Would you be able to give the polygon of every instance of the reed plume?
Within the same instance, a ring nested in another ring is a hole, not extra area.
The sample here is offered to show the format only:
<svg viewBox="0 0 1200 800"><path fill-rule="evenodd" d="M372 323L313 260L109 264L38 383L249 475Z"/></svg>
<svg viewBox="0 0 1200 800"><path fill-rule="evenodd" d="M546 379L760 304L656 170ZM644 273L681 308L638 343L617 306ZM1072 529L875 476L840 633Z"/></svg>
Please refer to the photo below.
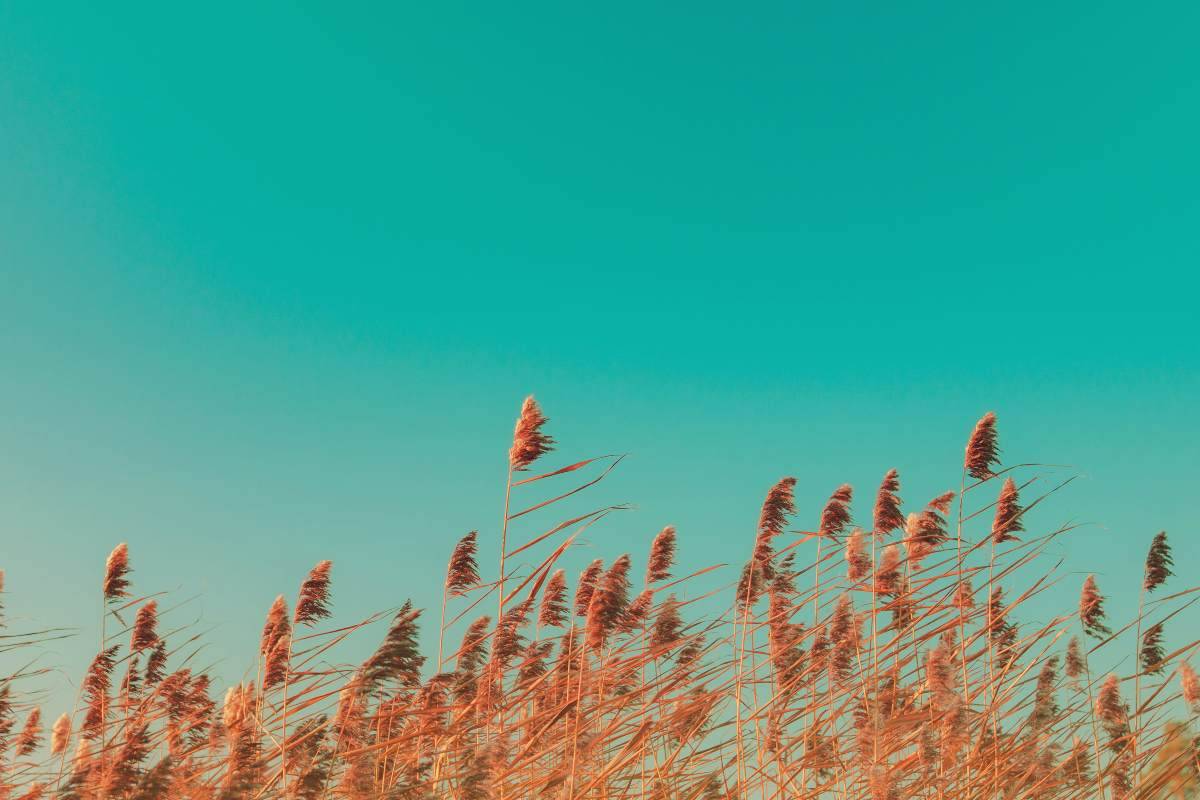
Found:
<svg viewBox="0 0 1200 800"><path fill-rule="evenodd" d="M538 617L538 624L547 627L563 627L567 622L569 610L566 601L566 595L567 589L565 575L563 569L557 569L551 576L544 587Z"/></svg>
<svg viewBox="0 0 1200 800"><path fill-rule="evenodd" d="M603 561L598 558L590 563L581 574L574 598L574 605L575 615L582 618L587 616L589 607L598 582L604 571Z"/></svg>
<svg viewBox="0 0 1200 800"><path fill-rule="evenodd" d="M131 635L130 650L136 652L152 648L158 643L157 626L157 601L149 600L138 609Z"/></svg>
<svg viewBox="0 0 1200 800"><path fill-rule="evenodd" d="M1188 662L1180 662L1178 669L1180 678L1182 700L1200 714L1200 679Z"/></svg>
<svg viewBox="0 0 1200 800"><path fill-rule="evenodd" d="M874 533L877 537L881 537L890 531L903 528L905 524L905 518L901 510L901 500L897 493L900 488L899 474L897 470L891 468L885 475L877 492L875 501L873 518L874 524Z"/></svg>
<svg viewBox="0 0 1200 800"><path fill-rule="evenodd" d="M111 552L106 561L106 569L103 584L103 595L106 600L111 602L129 596L128 591L129 583L127 577L130 570L127 543L119 543Z"/></svg>
<svg viewBox="0 0 1200 800"><path fill-rule="evenodd" d="M260 640L260 654L263 658L263 684L265 689L270 689L283 683L287 674L291 632L286 602L283 596L279 594L270 607Z"/></svg>
<svg viewBox="0 0 1200 800"><path fill-rule="evenodd" d="M1148 592L1153 592L1163 584L1173 573L1171 568L1174 564L1172 555L1165 531L1161 531L1155 536L1148 552L1145 565L1143 587Z"/></svg>
<svg viewBox="0 0 1200 800"><path fill-rule="evenodd" d="M844 558L847 565L847 579L853 583L857 583L867 576L871 569L871 561L866 549L864 533L861 529L855 528L846 541Z"/></svg>
<svg viewBox="0 0 1200 800"><path fill-rule="evenodd" d="M52 727L51 734L51 753L55 755L61 754L65 752L69 745L72 731L72 724L70 715L64 712L55 722Z"/></svg>
<svg viewBox="0 0 1200 800"><path fill-rule="evenodd" d="M35 706L29 711L26 722L14 744L14 749L17 756L22 757L30 755L42 743L41 712L39 707Z"/></svg>
<svg viewBox="0 0 1200 800"><path fill-rule="evenodd" d="M448 565L445 584L447 595L452 598L462 596L478 585L480 578L476 559L477 547L477 531L470 531L455 546Z"/></svg>
<svg viewBox="0 0 1200 800"><path fill-rule="evenodd" d="M991 467L999 463L996 424L996 415L992 412L987 412L977 423L966 445L964 467L968 474L977 480L985 480L995 475Z"/></svg>
<svg viewBox="0 0 1200 800"><path fill-rule="evenodd" d="M1020 506L1017 487L1011 478L1006 478L1002 485L999 497L997 501L991 536L993 544L999 544L1017 539L1016 533L1024 530L1020 517L1023 512Z"/></svg>
<svg viewBox="0 0 1200 800"><path fill-rule="evenodd" d="M645 582L648 586L671 578L670 569L674 562L676 550L676 531L673 526L667 525L657 534L652 543L647 563Z"/></svg>
<svg viewBox="0 0 1200 800"><path fill-rule="evenodd" d="M534 398L531 394L525 400L516 424L509 456L510 469L514 471L524 470L541 456L553 449L554 440L541 431L547 420Z"/></svg>
<svg viewBox="0 0 1200 800"><path fill-rule="evenodd" d="M851 521L851 513L850 506L853 495L853 488L848 484L842 484L832 494L823 508L819 524L818 532L823 538L834 539L840 537Z"/></svg>
<svg viewBox="0 0 1200 800"><path fill-rule="evenodd" d="M330 617L331 612L329 608L332 561L322 560L315 565L301 584L296 603L293 620L294 625L314 626L318 621Z"/></svg>
<svg viewBox="0 0 1200 800"><path fill-rule="evenodd" d="M598 583L590 599L587 615L586 635L589 646L597 650L603 645L618 623L628 604L630 557L626 554L616 559Z"/></svg>
<svg viewBox="0 0 1200 800"><path fill-rule="evenodd" d="M394 682L403 687L413 688L420 684L420 669L426 659L419 652L417 641L418 631L417 620L422 612L406 601L394 618L384 640L376 651L363 665L363 685L369 689L378 687L385 682Z"/></svg>
<svg viewBox="0 0 1200 800"><path fill-rule="evenodd" d="M1104 597L1099 592L1094 575L1089 575L1082 586L1079 603L1079 617L1086 633L1099 639L1111 635L1111 631L1105 623L1105 612L1103 608Z"/></svg>
<svg viewBox="0 0 1200 800"><path fill-rule="evenodd" d="M1140 646L1140 664L1142 672L1150 674L1159 674L1163 673L1165 650L1163 644L1163 624L1159 622L1149 627L1142 635Z"/></svg>

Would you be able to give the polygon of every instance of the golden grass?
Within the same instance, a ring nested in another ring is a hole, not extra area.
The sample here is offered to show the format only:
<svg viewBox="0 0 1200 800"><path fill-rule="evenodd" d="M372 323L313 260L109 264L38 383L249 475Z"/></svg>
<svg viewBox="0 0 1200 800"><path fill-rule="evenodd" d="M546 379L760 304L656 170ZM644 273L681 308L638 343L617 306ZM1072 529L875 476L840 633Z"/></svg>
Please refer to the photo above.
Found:
<svg viewBox="0 0 1200 800"><path fill-rule="evenodd" d="M219 691L197 663L198 634L159 625L159 600L131 594L129 549L120 544L109 557L101 584L102 630L99 651L83 679L77 709L55 721L46 745L38 705L16 693L41 671L21 669L0 683L1 797L149 800L153 798L410 798L711 799L718 798L937 798L1166 798L1197 792L1198 751L1185 726L1200 709L1200 687L1188 662L1197 641L1166 651L1164 626L1194 600L1192 588L1174 586L1167 536L1153 536L1141 575L1138 616L1113 630L1095 577L1083 581L1078 608L1033 623L1021 621L1023 609L1062 578L1048 549L1071 529L1038 530L1027 514L1063 484L1031 499L1034 466L1001 467L995 415L984 416L969 436L958 486L905 513L899 473L888 471L875 494L868 528L853 528L853 488L837 487L809 530L797 523L792 478L782 478L767 491L739 578L714 593L694 588L715 566L683 571L675 560L681 537L668 525L649 543L644 571L627 555L592 563L572 586L558 563L583 532L620 506L609 506L551 523L522 543L510 543L513 521L551 514L559 502L595 486L621 461L614 455L528 475L553 445L540 407L529 397L522 407L511 446L497 575L481 579L474 531L451 545L433 661L420 646L421 611L409 605L349 624L329 624L332 563L323 560L304 578L293 605L281 594L266 615L254 679ZM362 663L339 663L338 646L389 617L391 622L373 654ZM60 635L56 630L5 634L0 648L15 651ZM463 629L461 645L446 644L447 631Z"/></svg>

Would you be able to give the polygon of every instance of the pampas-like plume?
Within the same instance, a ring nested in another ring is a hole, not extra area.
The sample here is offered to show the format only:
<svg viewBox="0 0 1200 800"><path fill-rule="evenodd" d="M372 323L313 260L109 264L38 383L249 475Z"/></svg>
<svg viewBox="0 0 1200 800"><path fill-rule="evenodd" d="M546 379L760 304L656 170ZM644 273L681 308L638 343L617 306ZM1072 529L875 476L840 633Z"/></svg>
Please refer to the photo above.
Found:
<svg viewBox="0 0 1200 800"><path fill-rule="evenodd" d="M855 528L846 541L845 550L845 560L847 564L847 579L853 583L859 582L870 572L871 562L866 550L863 531L859 528Z"/></svg>
<svg viewBox="0 0 1200 800"><path fill-rule="evenodd" d="M514 471L524 470L538 458L553 449L554 440L540 430L547 421L532 394L525 399L515 427L513 442L510 452L510 468Z"/></svg>
<svg viewBox="0 0 1200 800"><path fill-rule="evenodd" d="M51 754L56 755L64 753L69 745L72 729L72 724L70 715L64 712L55 722L52 727L51 736Z"/></svg>
<svg viewBox="0 0 1200 800"><path fill-rule="evenodd" d="M1163 644L1163 626L1161 622L1153 625L1143 633L1140 650L1140 661L1143 672L1150 674L1159 674L1163 673L1165 652Z"/></svg>
<svg viewBox="0 0 1200 800"><path fill-rule="evenodd" d="M650 646L653 651L672 645L680 639L682 627L682 621L679 611L679 605L674 594L670 594L660 607L650 638Z"/></svg>
<svg viewBox="0 0 1200 800"><path fill-rule="evenodd" d="M1078 637L1072 636L1067 645L1065 660L1065 673L1072 681L1076 681L1085 671L1086 665Z"/></svg>
<svg viewBox="0 0 1200 800"><path fill-rule="evenodd" d="M873 519L875 536L880 537L893 530L903 528L905 523L905 518L900 508L901 500L897 493L900 489L899 472L895 469L890 469L885 475L878 490L875 502Z"/></svg>
<svg viewBox="0 0 1200 800"><path fill-rule="evenodd" d="M992 412L988 412L978 421L966 445L964 467L971 476L978 480L985 480L993 476L992 465L999 463L996 424L996 415Z"/></svg>
<svg viewBox="0 0 1200 800"><path fill-rule="evenodd" d="M385 681L394 681L407 688L414 688L420 685L420 669L426 659L419 652L417 641L418 627L416 622L422 612L407 600L395 616L387 634L377 650L363 665L363 684L370 689L376 688Z"/></svg>
<svg viewBox="0 0 1200 800"><path fill-rule="evenodd" d="M667 525L656 536L652 543L647 563L645 582L649 585L671 578L670 569L674 562L676 547L676 531L673 526Z"/></svg>
<svg viewBox="0 0 1200 800"><path fill-rule="evenodd" d="M751 559L744 565L737 588L736 602L745 609L757 604L766 584L772 580L774 573L772 540L783 532L788 516L795 511L793 491L796 479L786 477L779 480L769 491L763 504Z"/></svg>
<svg viewBox="0 0 1200 800"><path fill-rule="evenodd" d="M601 648L618 623L628 604L630 557L626 554L617 558L596 586L588 607L586 632L588 645L595 650Z"/></svg>
<svg viewBox="0 0 1200 800"><path fill-rule="evenodd" d="M1111 738L1119 738L1126 732L1127 712L1120 696L1119 681L1116 676L1110 674L1105 680L1098 693L1096 703L1096 713Z"/></svg>
<svg viewBox="0 0 1200 800"><path fill-rule="evenodd" d="M879 594L894 595L898 592L900 574L900 556L898 547L894 544L889 544L883 549L875 575L874 584L874 591Z"/></svg>
<svg viewBox="0 0 1200 800"><path fill-rule="evenodd" d="M577 617L586 617L598 581L602 574L604 569L602 560L598 558L594 560L582 571L574 598L574 609Z"/></svg>
<svg viewBox="0 0 1200 800"><path fill-rule="evenodd" d="M283 596L279 594L269 610L260 641L260 653L264 658L263 677L264 688L270 688L282 684L287 675L288 663L288 652L291 634L286 602Z"/></svg>
<svg viewBox="0 0 1200 800"><path fill-rule="evenodd" d="M25 724L14 745L14 749L18 757L28 756L40 745L42 740L41 716L40 707L34 706L29 713Z"/></svg>
<svg viewBox="0 0 1200 800"><path fill-rule="evenodd" d="M108 707L108 694L111 684L111 674L114 667L118 646L115 645L99 653L92 661L82 687L87 709L83 729L85 739L94 739L99 737L106 722L106 714Z"/></svg>
<svg viewBox="0 0 1200 800"><path fill-rule="evenodd" d="M1079 617L1086 633L1096 638L1103 638L1108 636L1112 633L1105 623L1105 613L1103 607L1103 597L1099 592L1094 575L1089 575L1082 586L1079 603Z"/></svg>
<svg viewBox="0 0 1200 800"><path fill-rule="evenodd" d="M955 496L955 492L947 492L931 500L923 512L908 514L905 525L905 545L908 556L914 566L949 539L946 520L943 515L947 512L950 503Z"/></svg>
<svg viewBox="0 0 1200 800"><path fill-rule="evenodd" d="M963 612L971 610L975 605L973 588L969 578L966 578L958 583L955 590L953 602L954 607Z"/></svg>
<svg viewBox="0 0 1200 800"><path fill-rule="evenodd" d="M299 625L311 626L320 620L329 617L331 613L329 608L331 560L322 560L314 566L301 585L297 599L294 616L294 624Z"/></svg>
<svg viewBox="0 0 1200 800"><path fill-rule="evenodd" d="M482 663L487 637L487 629L492 619L486 615L477 619L469 626L464 634L457 656L457 667L460 672L474 673Z"/></svg>
<svg viewBox="0 0 1200 800"><path fill-rule="evenodd" d="M1165 531L1158 533L1153 540L1146 559L1143 586L1147 592L1152 592L1161 586L1172 573L1173 559Z"/></svg>
<svg viewBox="0 0 1200 800"><path fill-rule="evenodd" d="M1038 676L1036 686L1034 707L1031 717L1031 726L1038 731L1042 730L1052 722L1058 714L1059 710L1055 696L1055 685L1057 674L1058 657L1050 656L1043 664Z"/></svg>
<svg viewBox="0 0 1200 800"><path fill-rule="evenodd" d="M563 569L557 569L547 582L543 591L538 618L538 625L552 627L562 627L566 624L568 609L566 602L566 581Z"/></svg>
<svg viewBox="0 0 1200 800"><path fill-rule="evenodd" d="M818 532L822 537L835 539L842 534L851 520L850 504L853 496L853 488L848 484L843 484L833 492L822 511Z"/></svg>
<svg viewBox="0 0 1200 800"><path fill-rule="evenodd" d="M111 602L129 596L128 590L129 584L127 577L130 570L127 543L119 543L111 552L106 561L106 570L103 585L103 593L105 600Z"/></svg>
<svg viewBox="0 0 1200 800"><path fill-rule="evenodd" d="M479 584L480 578L476 559L477 547L477 531L470 531L455 546L448 565L445 586L448 598L462 596Z"/></svg>
<svg viewBox="0 0 1200 800"><path fill-rule="evenodd" d="M166 642L160 639L151 652L147 660L144 675L144 682L149 688L156 685L164 679L167 656Z"/></svg>
<svg viewBox="0 0 1200 800"><path fill-rule="evenodd" d="M1017 487L1011 478L1005 478L996 505L996 510L992 528L992 543L997 544L1009 541L1017 540L1015 533L1023 530L1020 518L1022 510L1019 504L1019 499Z"/></svg>
<svg viewBox="0 0 1200 800"><path fill-rule="evenodd" d="M138 609L132 630L130 646L131 651L137 652L154 647L158 643L157 628L157 601L150 600Z"/></svg>
<svg viewBox="0 0 1200 800"><path fill-rule="evenodd" d="M1182 698L1200 714L1200 679L1188 662L1180 662L1179 670Z"/></svg>

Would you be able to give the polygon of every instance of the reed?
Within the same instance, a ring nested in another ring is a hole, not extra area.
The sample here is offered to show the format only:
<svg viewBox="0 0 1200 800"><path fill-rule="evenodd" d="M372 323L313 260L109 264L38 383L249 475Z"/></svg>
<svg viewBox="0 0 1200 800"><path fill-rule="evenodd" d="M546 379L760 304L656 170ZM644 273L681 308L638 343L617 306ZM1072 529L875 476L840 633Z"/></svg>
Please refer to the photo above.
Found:
<svg viewBox="0 0 1200 800"><path fill-rule="evenodd" d="M1106 582L1126 580L1139 594L1137 612L1118 624L1094 574L1085 577L1075 608L1049 608L1056 584L1075 567L1055 555L1074 529L1048 521L1041 474L1034 465L1001 465L996 415L983 416L968 435L959 488L905 508L898 471L885 473L860 528L854 526L854 489L842 483L812 515L814 530L799 529L795 478L781 478L766 491L741 572L686 561L685 534L668 524L647 540L644 565L628 554L594 558L572 582L565 559L586 531L627 506L598 503L592 511L556 515L567 498L589 497L622 459L606 454L531 473L556 446L541 408L529 397L521 408L508 455L497 575L481 576L478 532L450 541L435 646L423 649L422 611L406 601L360 620L334 620L332 562L314 565L294 597L279 595L267 611L249 677L219 693L203 662L203 635L163 593L138 594L124 543L111 552L102 575L100 648L81 680L78 707L60 715L44 736L39 661L20 654L0 687L0 797L75 800L368 800L476 800L504 798L683 800L1083 798L1180 798L1200 792L1200 757L1191 731L1200 712L1200 683L1191 665L1200 641L1189 641L1186 613L1198 595L1179 581L1166 533L1153 535L1141 574L1103 576ZM4 630L0 651L22 654L67 632ZM343 656L352 640L375 644L361 663ZM496 614L478 616L482 602L496 602Z"/></svg>

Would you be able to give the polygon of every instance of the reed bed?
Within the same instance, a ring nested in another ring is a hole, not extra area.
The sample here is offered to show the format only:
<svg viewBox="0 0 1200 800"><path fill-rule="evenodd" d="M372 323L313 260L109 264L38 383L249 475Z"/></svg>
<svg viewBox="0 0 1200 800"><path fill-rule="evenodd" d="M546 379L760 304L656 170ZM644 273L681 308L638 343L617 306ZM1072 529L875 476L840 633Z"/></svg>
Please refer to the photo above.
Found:
<svg viewBox="0 0 1200 800"><path fill-rule="evenodd" d="M1150 538L1144 568L1125 577L1141 583L1138 615L1122 624L1107 619L1103 590L1091 575L1080 583L1078 606L1021 620L1032 601L1071 576L1052 552L1071 527L1038 530L1029 512L1064 486L1043 483L1036 464L1001 465L996 416L984 415L967 438L962 469L942 495L914 503L901 500L902 477L893 469L865 496L841 484L822 508L797 511L790 476L768 487L757 519L749 512L741 572L680 565L681 537L670 525L648 539L644 553L594 561L572 579L559 564L583 533L622 506L605 506L561 520L555 513L597 486L622 460L610 455L542 468L555 446L540 406L530 397L520 410L508 463L496 574L484 577L476 532L451 542L440 613L433 619L407 603L360 621L334 622L330 611L335 572L329 560L316 564L293 595L280 595L267 612L251 678L219 691L199 662L200 634L159 623L164 596L137 595L125 544L115 547L98 579L103 633L71 714L43 721L35 688L42 671L23 667L0 682L1 797L95 800L318 798L582 799L853 798L1182 798L1196 793L1200 752L1188 726L1200 708L1200 681L1188 663L1198 644L1170 626L1198 595L1175 582L1170 545L1164 532ZM64 632L4 632L0 649L18 654ZM356 664L338 659L345 641L378 636L373 654Z"/></svg>

